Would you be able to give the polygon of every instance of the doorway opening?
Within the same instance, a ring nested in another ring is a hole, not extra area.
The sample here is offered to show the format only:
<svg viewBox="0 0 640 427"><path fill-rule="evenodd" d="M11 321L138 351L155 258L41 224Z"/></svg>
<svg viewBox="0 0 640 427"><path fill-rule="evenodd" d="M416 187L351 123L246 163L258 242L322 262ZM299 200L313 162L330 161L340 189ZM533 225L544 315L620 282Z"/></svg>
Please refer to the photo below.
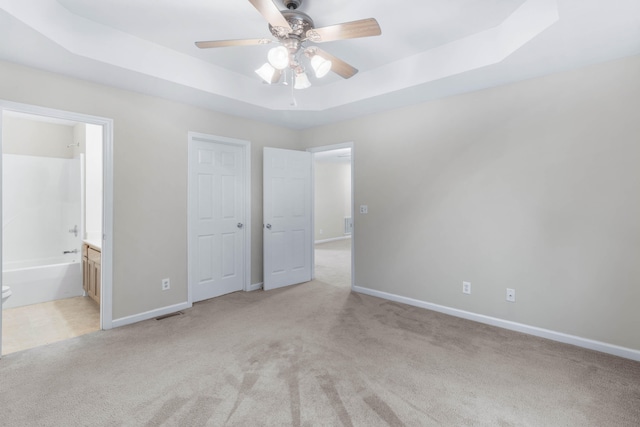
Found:
<svg viewBox="0 0 640 427"><path fill-rule="evenodd" d="M354 239L353 234L354 230L353 213L354 200L353 187L353 143L312 148L313 156L314 200L314 279L334 286L352 288L354 283L353 260Z"/></svg>
<svg viewBox="0 0 640 427"><path fill-rule="evenodd" d="M0 140L2 144L2 249L1 253L3 298L0 325L0 354L4 355L111 327L111 238L111 214L112 186L110 161L112 120L20 104L0 102Z"/></svg>

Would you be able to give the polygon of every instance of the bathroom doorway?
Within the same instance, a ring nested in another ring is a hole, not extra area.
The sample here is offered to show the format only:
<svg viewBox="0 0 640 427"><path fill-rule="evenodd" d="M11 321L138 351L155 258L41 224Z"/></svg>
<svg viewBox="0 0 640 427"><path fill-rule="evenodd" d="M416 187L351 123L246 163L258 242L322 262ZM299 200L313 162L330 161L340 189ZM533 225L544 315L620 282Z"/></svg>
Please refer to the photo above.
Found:
<svg viewBox="0 0 640 427"><path fill-rule="evenodd" d="M111 290L110 246L105 248L106 257L100 253L111 222L111 209L104 209L104 201L111 195L112 184L103 179L111 174L111 167L103 155L111 150L111 120L30 106L5 103L0 121L2 148L2 275L3 299L0 325L3 355L111 327ZM88 277L93 277L93 294L89 293ZM94 297L101 295L109 307ZM92 262L90 271L88 255L93 255Z"/></svg>

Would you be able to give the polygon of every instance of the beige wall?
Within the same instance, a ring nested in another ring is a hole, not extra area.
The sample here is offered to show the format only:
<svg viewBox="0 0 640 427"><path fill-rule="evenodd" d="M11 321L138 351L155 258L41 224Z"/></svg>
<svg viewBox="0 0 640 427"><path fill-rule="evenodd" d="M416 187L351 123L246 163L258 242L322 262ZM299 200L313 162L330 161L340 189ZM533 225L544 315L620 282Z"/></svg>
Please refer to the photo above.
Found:
<svg viewBox="0 0 640 427"><path fill-rule="evenodd" d="M114 119L114 193L113 318L116 319L183 302L187 299L187 156L188 131L192 131L247 140L252 143L252 283L262 282L262 146L293 148L299 142L297 132L143 95L91 83L0 61L0 99L110 118ZM171 277L171 291L161 291L161 279Z"/></svg>
<svg viewBox="0 0 640 427"><path fill-rule="evenodd" d="M355 204L368 204L369 214L355 216L356 285L441 305L639 350L640 344L640 144L640 56L352 120L306 131L303 139L309 147L351 141L355 142ZM505 302L506 287L516 288L517 303ZM472 283L472 295L461 293L463 279Z"/></svg>
<svg viewBox="0 0 640 427"><path fill-rule="evenodd" d="M115 127L114 154L114 319L186 301L187 131L196 131L252 141L252 283L262 282L262 147L301 148L353 141L355 145L355 204L369 204L369 215L356 215L356 285L639 350L640 300L640 119L640 56L299 132L0 62L0 99L113 118ZM505 303L505 287L517 289L517 303ZM162 277L172 277L172 291L159 291ZM461 294L461 281L472 282L472 295Z"/></svg>
<svg viewBox="0 0 640 427"><path fill-rule="evenodd" d="M314 218L315 240L322 240L340 237L344 237L344 218L351 216L350 208L351 200L351 168L350 163L335 163L315 162L315 213Z"/></svg>
<svg viewBox="0 0 640 427"><path fill-rule="evenodd" d="M12 154L64 158L73 158L74 152L72 147L68 148L66 147L74 142L74 127L65 125L36 121L23 118L6 115L3 117L2 130L3 142L2 149L3 153Z"/></svg>

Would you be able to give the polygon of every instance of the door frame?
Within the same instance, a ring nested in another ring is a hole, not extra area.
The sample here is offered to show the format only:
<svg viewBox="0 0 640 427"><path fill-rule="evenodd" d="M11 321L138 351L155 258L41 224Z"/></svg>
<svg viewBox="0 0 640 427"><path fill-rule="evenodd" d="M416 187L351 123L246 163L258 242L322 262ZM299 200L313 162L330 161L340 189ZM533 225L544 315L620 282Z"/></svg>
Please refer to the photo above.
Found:
<svg viewBox="0 0 640 427"><path fill-rule="evenodd" d="M309 148L306 150L313 154L325 151L330 151L338 149L350 148L351 152L350 164L351 170L351 201L350 205L351 211L351 216L353 223L353 229L351 237L351 289L353 290L356 285L355 262L355 245L356 233L355 204L355 144L351 142L334 144ZM314 234L311 242L312 248L312 279L315 279L315 191L316 187L315 178L315 155L312 164L312 184L311 189L312 195L312 230Z"/></svg>
<svg viewBox="0 0 640 427"><path fill-rule="evenodd" d="M244 197L245 235L244 242L243 265L244 273L243 290L246 292L253 290L251 284L251 225L252 221L251 214L251 142L246 140L188 131L188 164L187 211L187 281L188 285L187 294L187 302L193 305L192 279L191 275L192 265L195 261L195 256L191 252L194 225L191 220L191 213L193 208L190 196L192 188L194 184L191 178L192 172L195 167L191 153L194 147L195 142L205 142L215 144L225 144L240 147L243 152L244 167L243 186L242 192Z"/></svg>
<svg viewBox="0 0 640 427"><path fill-rule="evenodd" d="M113 314L112 307L113 253L113 125L113 119L33 105L14 102L0 99L0 148L2 148L2 123L4 111L8 111L28 114L102 126L103 150L102 156L103 168L103 194L102 207L103 211L102 240L100 326L102 330L112 329ZM2 184L2 150L0 149L0 187ZM0 309L0 356L1 352L2 325L1 306ZM2 217L2 200L0 196L0 220ZM2 249L0 244L0 264L2 260ZM0 241L2 241L2 233L0 229ZM0 274L0 286L2 283L2 278Z"/></svg>

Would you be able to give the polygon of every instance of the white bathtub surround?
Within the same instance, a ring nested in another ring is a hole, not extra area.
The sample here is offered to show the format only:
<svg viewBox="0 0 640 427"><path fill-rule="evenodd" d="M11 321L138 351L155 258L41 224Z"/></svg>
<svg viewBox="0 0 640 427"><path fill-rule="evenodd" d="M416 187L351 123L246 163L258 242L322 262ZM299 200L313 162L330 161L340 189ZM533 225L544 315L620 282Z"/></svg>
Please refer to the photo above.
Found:
<svg viewBox="0 0 640 427"><path fill-rule="evenodd" d="M3 182L2 194L3 198L3 271L8 263L61 257L65 251L77 250L76 259L80 257L81 241L81 234L69 232L76 227L81 230L81 165L79 159L68 159L25 155L3 154L2 168Z"/></svg>
<svg viewBox="0 0 640 427"><path fill-rule="evenodd" d="M11 288L8 286L2 286L1 293L1 303L4 305L5 302L12 294Z"/></svg>
<svg viewBox="0 0 640 427"><path fill-rule="evenodd" d="M49 301L74 297L83 295L82 282L82 270L79 256L76 262L61 264L50 264L3 271L3 284L11 288L12 295L3 305L4 309L34 304Z"/></svg>
<svg viewBox="0 0 640 427"><path fill-rule="evenodd" d="M83 295L81 260L81 204L80 159L75 159L9 154L3 154L3 285L11 286L12 296L2 307L9 308Z"/></svg>

